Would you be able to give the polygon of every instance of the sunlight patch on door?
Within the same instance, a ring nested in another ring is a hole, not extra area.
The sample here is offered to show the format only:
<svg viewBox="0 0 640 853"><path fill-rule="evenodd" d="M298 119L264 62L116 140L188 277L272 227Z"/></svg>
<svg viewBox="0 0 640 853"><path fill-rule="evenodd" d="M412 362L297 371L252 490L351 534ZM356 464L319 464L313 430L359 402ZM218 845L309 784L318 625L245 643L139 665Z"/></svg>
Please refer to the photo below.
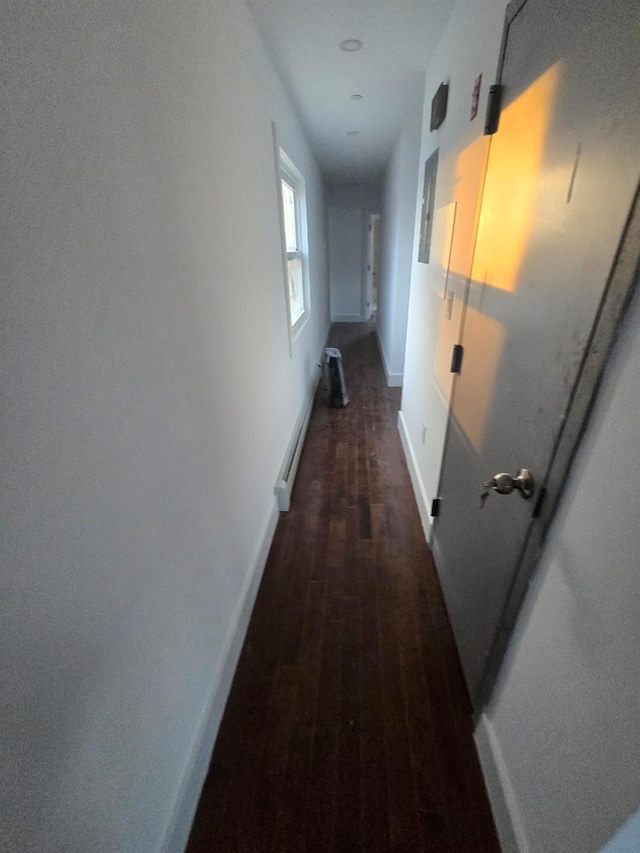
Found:
<svg viewBox="0 0 640 853"><path fill-rule="evenodd" d="M468 308L465 324L465 356L462 369L464 373L464 382L460 382L456 389L454 412L457 423L476 452L481 452L487 424L491 410L493 392L504 344L505 334L502 324L490 317L472 308Z"/></svg>
<svg viewBox="0 0 640 853"><path fill-rule="evenodd" d="M431 280L431 286L440 298L446 299L452 244L455 226L457 202L454 201L437 209L434 214L431 244L431 262L434 268Z"/></svg>
<svg viewBox="0 0 640 853"><path fill-rule="evenodd" d="M542 168L543 156L559 80L561 63L556 63L501 112L499 130L492 139L473 265L473 278L477 281L485 281L493 287L512 292L516 290L519 270L529 239L531 224L535 217L540 184L543 179Z"/></svg>
<svg viewBox="0 0 640 853"><path fill-rule="evenodd" d="M458 204L455 226L455 231L450 260L450 273L467 278L470 272L473 255L474 242L478 224L481 199L482 179L485 169L489 140L485 135L479 135L456 157L454 198Z"/></svg>
<svg viewBox="0 0 640 853"><path fill-rule="evenodd" d="M477 239L473 258L470 292L463 333L464 357L461 374L457 383L452 416L470 449L481 454L489 422L493 399L505 343L505 333L500 316L506 306L499 304L505 299L512 299L516 293L521 266L529 245L530 235L544 181L543 161L562 65L557 62L501 112L499 131L492 137L482 202L478 218ZM440 370L446 370L444 346L439 363ZM452 271L458 260L454 244L452 255ZM459 157L461 172L464 167L465 151Z"/></svg>

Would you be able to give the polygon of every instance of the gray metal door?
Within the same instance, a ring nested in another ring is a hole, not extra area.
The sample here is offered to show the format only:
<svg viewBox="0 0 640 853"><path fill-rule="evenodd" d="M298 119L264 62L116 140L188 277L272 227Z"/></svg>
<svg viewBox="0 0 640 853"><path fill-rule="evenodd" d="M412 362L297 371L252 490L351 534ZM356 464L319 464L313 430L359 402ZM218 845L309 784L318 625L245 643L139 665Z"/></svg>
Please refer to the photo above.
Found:
<svg viewBox="0 0 640 853"><path fill-rule="evenodd" d="M515 621L514 589L521 589L536 559L529 541L548 520L548 512L532 521L543 485L551 489L550 471L584 368L584 357L605 299L606 288L634 200L640 174L640 7L635 0L521 0L508 6L500 76L503 92L499 129L492 139L462 340L464 356L460 375L456 378L440 489L441 509L434 526L434 553L472 700L478 708L505 648L497 639ZM516 473L521 466L532 470L537 485L533 497L526 501L516 491L507 496L492 492L481 510L479 497L487 480L498 472Z"/></svg>

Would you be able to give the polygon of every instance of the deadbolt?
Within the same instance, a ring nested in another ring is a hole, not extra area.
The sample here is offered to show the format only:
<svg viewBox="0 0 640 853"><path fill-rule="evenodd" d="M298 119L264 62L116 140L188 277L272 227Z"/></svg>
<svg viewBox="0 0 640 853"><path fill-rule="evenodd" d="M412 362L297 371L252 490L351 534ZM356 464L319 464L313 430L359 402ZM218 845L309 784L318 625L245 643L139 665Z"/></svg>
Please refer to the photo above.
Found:
<svg viewBox="0 0 640 853"><path fill-rule="evenodd" d="M505 473L498 473L485 484L484 490L480 497L482 507L491 490L503 495L511 494L516 489L524 499L529 499L533 495L534 489L534 479L530 470L522 467L515 476Z"/></svg>

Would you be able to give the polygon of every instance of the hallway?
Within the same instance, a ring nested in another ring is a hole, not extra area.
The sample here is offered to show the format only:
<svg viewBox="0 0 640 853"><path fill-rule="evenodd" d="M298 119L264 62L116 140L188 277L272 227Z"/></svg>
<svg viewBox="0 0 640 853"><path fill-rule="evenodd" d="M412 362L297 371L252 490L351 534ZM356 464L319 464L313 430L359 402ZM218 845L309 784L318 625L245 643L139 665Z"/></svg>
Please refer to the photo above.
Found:
<svg viewBox="0 0 640 853"><path fill-rule="evenodd" d="M342 350L350 406L343 410L327 409L323 390L318 395L296 481L291 512L281 516L259 592L190 838L188 853L247 853L255 851L323 851L481 853L499 849L473 743L470 708L434 565L424 538L396 426L401 389L386 387L372 325L366 324L334 325L329 343Z"/></svg>

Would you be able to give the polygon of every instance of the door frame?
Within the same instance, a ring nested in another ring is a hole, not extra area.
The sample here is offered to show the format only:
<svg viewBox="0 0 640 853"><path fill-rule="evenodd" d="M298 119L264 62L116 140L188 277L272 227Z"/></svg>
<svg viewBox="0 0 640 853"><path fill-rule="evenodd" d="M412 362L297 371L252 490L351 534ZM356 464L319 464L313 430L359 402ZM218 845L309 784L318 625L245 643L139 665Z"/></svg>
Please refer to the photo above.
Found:
<svg viewBox="0 0 640 853"><path fill-rule="evenodd" d="M372 315L371 306L371 301L373 290L373 279L374 273L377 277L380 270L377 270L375 263L376 248L374 245L374 222L376 219L378 224L377 233L377 240L380 241L380 231L381 213L369 213L367 219L367 232L365 270L365 279L363 315L366 321L370 320Z"/></svg>
<svg viewBox="0 0 640 853"><path fill-rule="evenodd" d="M636 288L640 274L640 182L634 197L581 361L577 377L571 393L563 424L555 441L547 470L536 484L536 499L512 580L477 695L474 699L474 716L477 722L491 699L529 587L535 573L546 536L562 496L576 453L589 421L603 375L626 308ZM501 86L510 25L529 0L513 0L507 5L495 85ZM446 462L447 444L445 440L440 482ZM454 387L450 402L448 432L452 427L451 419ZM484 132L496 133L495 127ZM464 335L464 325L461 331L461 341Z"/></svg>

